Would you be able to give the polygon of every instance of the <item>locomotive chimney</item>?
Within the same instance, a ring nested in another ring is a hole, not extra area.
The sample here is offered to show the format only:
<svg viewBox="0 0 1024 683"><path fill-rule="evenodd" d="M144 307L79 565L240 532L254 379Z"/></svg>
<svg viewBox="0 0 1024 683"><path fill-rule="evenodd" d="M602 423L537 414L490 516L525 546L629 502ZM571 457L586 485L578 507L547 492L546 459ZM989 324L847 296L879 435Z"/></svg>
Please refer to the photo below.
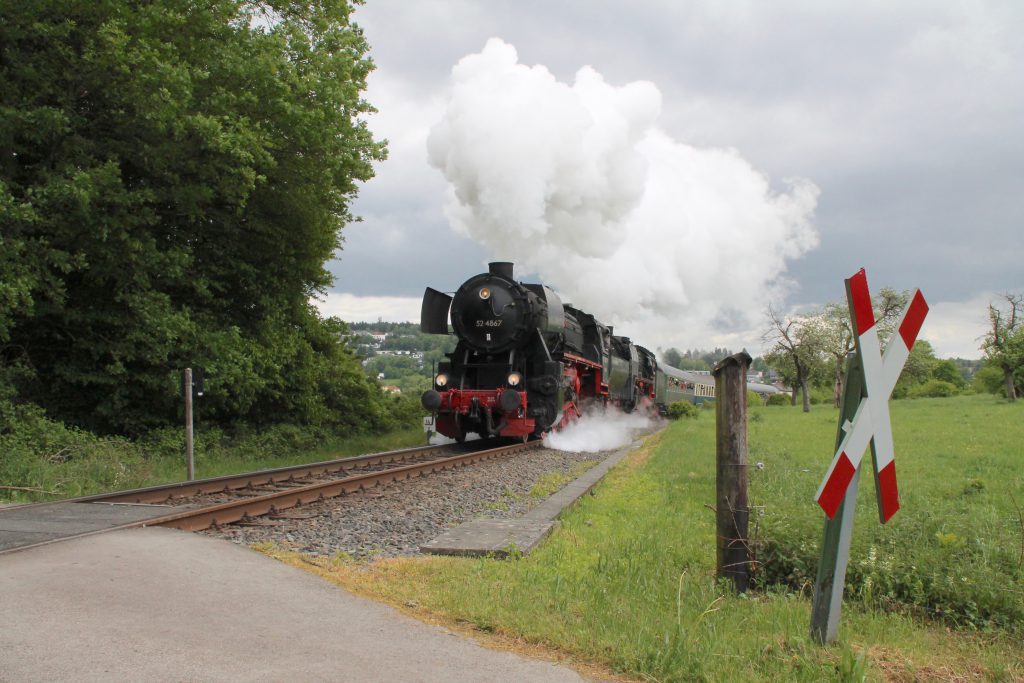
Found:
<svg viewBox="0 0 1024 683"><path fill-rule="evenodd" d="M510 262L489 262L489 273L492 275L504 278L511 281L513 280L513 272L514 264Z"/></svg>

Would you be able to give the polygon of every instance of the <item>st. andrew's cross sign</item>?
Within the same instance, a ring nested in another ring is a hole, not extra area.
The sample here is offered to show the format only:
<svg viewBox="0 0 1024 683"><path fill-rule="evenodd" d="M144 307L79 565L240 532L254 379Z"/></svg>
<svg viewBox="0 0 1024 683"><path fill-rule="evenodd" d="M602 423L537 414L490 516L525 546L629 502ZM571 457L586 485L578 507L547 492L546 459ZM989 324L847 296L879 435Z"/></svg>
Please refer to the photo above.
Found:
<svg viewBox="0 0 1024 683"><path fill-rule="evenodd" d="M913 346L928 311L928 306L919 290L915 290L883 355L879 339L865 272L862 268L857 274L846 280L847 295L853 328L856 332L856 353L847 365L846 386L840 416L840 428L835 455L815 498L826 514L825 532L812 609L811 636L823 643L836 637L851 535L859 469L866 447L871 444L880 519L883 525L899 510L894 451L888 401Z"/></svg>
<svg viewBox="0 0 1024 683"><path fill-rule="evenodd" d="M849 428L836 453L828 472L815 497L829 518L833 518L860 463L869 441L872 447L881 523L887 522L899 508L893 443L888 401L913 346L929 308L919 289L915 291L883 356L881 352L865 270L861 270L846 282L851 313L856 331L856 349L861 361L864 391Z"/></svg>

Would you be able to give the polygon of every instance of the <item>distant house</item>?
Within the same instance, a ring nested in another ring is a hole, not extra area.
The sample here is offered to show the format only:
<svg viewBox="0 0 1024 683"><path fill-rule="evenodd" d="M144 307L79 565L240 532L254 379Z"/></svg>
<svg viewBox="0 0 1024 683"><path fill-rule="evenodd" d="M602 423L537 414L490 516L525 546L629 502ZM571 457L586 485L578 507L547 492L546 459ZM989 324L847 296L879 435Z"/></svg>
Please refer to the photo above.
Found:
<svg viewBox="0 0 1024 683"><path fill-rule="evenodd" d="M387 385L382 387L382 391L389 394L400 394L402 393L400 388L396 386L392 385Z"/></svg>
<svg viewBox="0 0 1024 683"><path fill-rule="evenodd" d="M371 331L369 334L376 342L381 343L385 342L389 334L380 332L375 332Z"/></svg>

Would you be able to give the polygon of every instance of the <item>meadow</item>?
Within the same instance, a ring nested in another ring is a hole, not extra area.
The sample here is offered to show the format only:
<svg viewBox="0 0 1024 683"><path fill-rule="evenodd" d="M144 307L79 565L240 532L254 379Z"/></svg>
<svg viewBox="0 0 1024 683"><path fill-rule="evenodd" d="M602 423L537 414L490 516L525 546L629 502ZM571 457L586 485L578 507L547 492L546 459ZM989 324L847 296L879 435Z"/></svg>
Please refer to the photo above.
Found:
<svg viewBox="0 0 1024 683"><path fill-rule="evenodd" d="M1024 675L1024 604L1021 446L1024 440L1024 403L1008 404L988 395L892 402L892 414L903 509L884 527L879 524L870 469L862 476L845 604L838 642L822 648L809 639L810 585L813 581L824 517L812 498L828 464L835 438L837 410L819 405L808 415L787 406L753 408L750 418L750 500L755 509L751 525L757 551L757 588L742 596L714 577L714 412L676 421L632 454L562 519L560 530L530 555L513 559L415 558L356 563L343 559L315 561L273 547L261 550L423 618L467 630L504 644L592 665L626 680L687 681L786 680L1020 680Z"/></svg>

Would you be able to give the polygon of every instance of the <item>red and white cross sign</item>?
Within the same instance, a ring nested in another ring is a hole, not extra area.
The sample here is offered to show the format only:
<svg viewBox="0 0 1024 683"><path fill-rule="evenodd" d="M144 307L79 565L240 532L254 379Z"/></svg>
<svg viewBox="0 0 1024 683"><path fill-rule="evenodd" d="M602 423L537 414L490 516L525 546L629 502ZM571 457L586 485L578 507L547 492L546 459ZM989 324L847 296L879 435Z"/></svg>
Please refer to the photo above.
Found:
<svg viewBox="0 0 1024 683"><path fill-rule="evenodd" d="M892 433L888 404L888 400L912 348L928 311L928 306L919 289L915 291L883 356L881 352L865 271L861 270L846 282L857 335L856 347L861 359L866 397L862 397L852 422L844 426L846 434L815 497L829 519L833 518L843 500L848 486L859 466L868 443L872 446L881 522L886 523L900 507L896 477Z"/></svg>

